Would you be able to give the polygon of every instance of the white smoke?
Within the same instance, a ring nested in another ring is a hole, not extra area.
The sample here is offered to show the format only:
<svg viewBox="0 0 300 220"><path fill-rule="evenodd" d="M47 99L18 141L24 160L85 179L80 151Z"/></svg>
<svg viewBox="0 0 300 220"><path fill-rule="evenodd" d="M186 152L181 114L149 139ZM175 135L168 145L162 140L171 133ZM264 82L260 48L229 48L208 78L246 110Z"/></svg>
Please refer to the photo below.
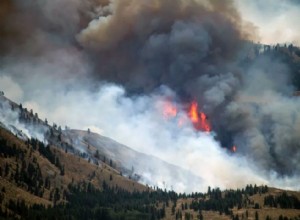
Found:
<svg viewBox="0 0 300 220"><path fill-rule="evenodd" d="M44 127L37 128L35 127L26 125L19 120L19 109L16 109L16 107L12 107L10 103L3 97L0 97L0 126L8 130L21 139L25 141L32 138L36 138L41 141L44 141L44 134L46 130Z"/></svg>
<svg viewBox="0 0 300 220"><path fill-rule="evenodd" d="M286 43L288 44L292 43L299 46L300 44L300 31L298 23L300 9L299 5L299 1L291 0L263 0L265 1L255 0L248 1L244 0L235 0L235 2L244 19L249 21L253 23L257 27L259 35L253 40L258 41L264 44L275 44L279 43L282 44Z"/></svg>
<svg viewBox="0 0 300 220"><path fill-rule="evenodd" d="M300 118L296 110L300 107L299 100L288 95L292 90L289 86L286 68L274 61L262 61L264 65L256 64L244 73L239 69L235 59L244 46L243 35L249 35L252 29L245 32L242 20L230 1L201 1L195 0L159 1L153 0L146 3L136 0L121 1L117 0L106 1L97 9L93 18L88 17L90 10L85 10L89 6L77 0L66 0L49 2L41 1L37 5L33 2L16 5L21 7L20 17L26 18L24 27L14 24L11 32L0 46L23 39L25 43L8 47L11 53L1 57L0 82L1 89L14 101L22 102L24 106L38 112L40 118L73 128L84 129L89 128L129 146L138 151L153 155L166 161L189 170L204 180L197 184L190 181L190 185L179 184L180 178L173 178L153 163L153 169L161 170L162 174L157 177L148 176L148 180L154 185L165 182L169 186L176 182L176 191L206 190L207 186L232 187L241 187L248 183L265 184L277 186L296 187L299 174L297 150ZM176 120L166 120L162 117L161 102L166 98L171 97L177 101L176 93L167 88L161 87L156 92L152 92L157 86L167 84L179 94L182 90L205 104L202 108L213 116L212 121L220 125L218 129L227 128L224 132L219 130L218 134L227 134L238 147L237 153L232 155L219 144L211 135L195 132L190 124L178 128ZM21 128L16 117L6 106L2 111L1 121ZM295 173L287 173L291 176L280 177L275 171L282 169L284 174L291 171L292 167L296 167ZM143 95L137 92L126 95L126 88L141 90ZM105 80L119 82L124 86L106 83ZM14 36L13 32L20 29L20 36ZM96 82L91 82L90 77L97 78ZM79 16L84 10L85 16ZM286 40L293 40L284 36Z"/></svg>
<svg viewBox="0 0 300 220"><path fill-rule="evenodd" d="M127 97L124 89L120 86L109 84L105 84L97 91L92 93L83 88L75 87L76 90L66 90L62 87L58 90L52 91L60 95L58 99L49 99L45 102L43 96L32 97L39 111L39 115L45 116L51 121L73 128L91 128L92 131L102 131L101 134L112 138L140 152L153 155L163 160L186 169L203 180L197 184L191 181L191 185L185 185L180 183L180 178L171 178L164 172L162 167L156 167L156 164L152 164L153 169L161 170L162 173L159 178L150 176L147 180L150 184L162 186L162 183L181 192L202 191L206 190L208 186L217 186L223 188L231 188L242 187L249 183L264 184L272 184L267 180L269 179L268 172L262 172L257 169L254 162L238 154L233 155L225 149L220 147L219 143L209 134L196 132L190 124L179 127L176 120L166 120L163 116L162 102L167 98L174 97L174 93L168 89L163 87L158 91L151 95L142 95L131 98ZM52 89L50 85L43 85L45 94L49 94ZM145 172L144 176L150 175Z"/></svg>
<svg viewBox="0 0 300 220"><path fill-rule="evenodd" d="M4 75L0 75L0 87L1 91L5 91L5 96L16 102L18 102L22 99L23 93L22 89L21 88L17 83L13 82L13 80L9 77Z"/></svg>

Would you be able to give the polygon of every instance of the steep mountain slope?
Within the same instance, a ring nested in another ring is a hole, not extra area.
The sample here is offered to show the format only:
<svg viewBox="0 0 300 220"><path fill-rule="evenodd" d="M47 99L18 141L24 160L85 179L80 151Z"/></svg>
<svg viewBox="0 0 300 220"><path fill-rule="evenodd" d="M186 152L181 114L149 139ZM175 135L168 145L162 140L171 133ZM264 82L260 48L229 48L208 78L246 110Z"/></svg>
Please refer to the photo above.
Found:
<svg viewBox="0 0 300 220"><path fill-rule="evenodd" d="M144 191L150 189L130 179L121 176L119 172L108 165L104 164L100 166L91 163L77 156L70 154L55 146L45 146L43 143L33 139L25 142L14 135L10 132L0 127L0 182L2 210L6 210L10 201L24 201L27 205L38 204L49 205L66 202L66 195L69 184L77 184L83 187L91 183L97 189L101 190L104 183L110 187L117 187L129 191Z"/></svg>
<svg viewBox="0 0 300 220"><path fill-rule="evenodd" d="M115 168L124 175L142 183L147 184L155 185L160 187L169 189L174 188L178 189L185 185L194 183L195 188L202 182L200 177L195 176L190 172L177 166L165 162L158 158L148 155L140 153L111 139L89 131L72 130L66 127L64 130L55 124L49 125L46 119L43 121L39 119L38 114L33 112L33 110L28 110L8 99L3 94L0 98L0 126L10 131L22 140L26 140L32 137L56 146L65 151L81 157L97 165L106 163ZM174 179L179 181L173 182Z"/></svg>
<svg viewBox="0 0 300 220"><path fill-rule="evenodd" d="M71 145L78 150L84 152L85 156L95 161L104 161L108 162L119 170L125 175L147 184L155 182L161 187L167 187L169 188L177 184L187 185L190 180L196 184L201 184L201 179L188 171L174 165L165 162L155 157L138 152L109 138L88 131L72 130L66 130L62 132L62 141ZM171 179L175 179L179 179L177 183L171 182Z"/></svg>
<svg viewBox="0 0 300 220"><path fill-rule="evenodd" d="M147 160L149 156L138 153L108 138L89 132L74 130L68 130L61 133L61 146L46 145L35 139L24 141L11 132L1 127L0 130L0 219L14 218L29 219L121 219L214 219L218 220L233 219L300 219L300 193L265 187L249 186L241 190L226 190L222 192L218 189L209 189L207 193L179 194L158 189L154 190L122 175L119 169L123 167L121 163L125 163L124 154L133 160L137 157ZM77 150L70 147L70 141L81 150L81 155L76 155ZM109 155L111 159L105 158L100 152ZM155 163L157 158L152 158ZM129 166L135 163L131 161ZM52 140L57 141L56 137Z"/></svg>

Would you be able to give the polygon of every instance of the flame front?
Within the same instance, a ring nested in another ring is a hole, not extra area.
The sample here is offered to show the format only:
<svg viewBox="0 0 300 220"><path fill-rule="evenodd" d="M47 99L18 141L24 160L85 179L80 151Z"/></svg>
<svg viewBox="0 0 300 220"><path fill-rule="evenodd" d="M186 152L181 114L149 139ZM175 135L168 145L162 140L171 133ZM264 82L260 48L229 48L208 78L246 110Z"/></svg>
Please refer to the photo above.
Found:
<svg viewBox="0 0 300 220"><path fill-rule="evenodd" d="M193 124L194 123L198 123L199 119L198 110L198 104L196 102L192 102L190 107L189 114L188 114Z"/></svg>
<svg viewBox="0 0 300 220"><path fill-rule="evenodd" d="M209 132L211 131L211 127L206 115L204 112L199 112L198 109L198 103L194 100L189 106L187 110L187 115L196 130L200 131ZM176 118L178 115L178 110L177 105L170 101L165 101L163 105L163 115L165 119L167 119ZM184 117L179 117L179 119L177 117L178 122L178 124L180 127L184 124L186 123Z"/></svg>
<svg viewBox="0 0 300 220"><path fill-rule="evenodd" d="M179 127L181 127L186 124L190 122L192 123L195 130L210 133L212 130L211 125L205 113L201 111L198 111L198 104L195 100L189 104L185 105L184 106L185 111L182 111L186 114L185 115L181 114L182 109L177 107L176 103L169 100L166 100L163 104L163 108L162 112L165 119L175 119L177 122ZM233 153L236 153L238 149L236 145L234 145L230 147L226 147L226 150L227 149Z"/></svg>
<svg viewBox="0 0 300 220"><path fill-rule="evenodd" d="M209 132L211 131L211 127L209 121L208 123L207 117L204 112L198 112L198 103L194 101L193 101L190 106L189 110L188 115L195 128L196 129L202 131Z"/></svg>

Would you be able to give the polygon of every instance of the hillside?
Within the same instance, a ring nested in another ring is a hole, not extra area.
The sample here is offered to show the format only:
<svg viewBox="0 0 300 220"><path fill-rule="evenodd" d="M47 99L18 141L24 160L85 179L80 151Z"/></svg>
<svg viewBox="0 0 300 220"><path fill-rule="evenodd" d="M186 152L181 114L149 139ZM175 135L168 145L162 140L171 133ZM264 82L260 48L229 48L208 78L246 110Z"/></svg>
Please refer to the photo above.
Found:
<svg viewBox="0 0 300 220"><path fill-rule="evenodd" d="M215 220L300 220L300 27L297 22L300 17L300 0L145 0L31 0L27 1L9 0L0 0L0 220Z"/></svg>
<svg viewBox="0 0 300 220"><path fill-rule="evenodd" d="M19 139L10 132L0 127L0 182L2 210L6 210L11 199L14 202L23 201L28 205L38 204L49 205L57 204L66 202L66 195L69 185L72 184L82 187L92 184L95 189L102 190L104 184L110 187L116 187L130 192L137 191L145 191L150 189L134 181L124 177L118 171L106 164L98 165L93 164L77 156L67 153L61 149L54 146L45 146L43 143L33 139L25 142Z"/></svg>
<svg viewBox="0 0 300 220"><path fill-rule="evenodd" d="M36 219L40 218L47 219L53 218L66 220L68 216L73 216L72 219L81 219L85 216L89 219L108 219L164 219L254 219L300 219L300 193L265 187L249 186L240 190L229 190L209 189L207 193L194 193L189 195L149 188L121 175L119 171L105 163L97 165L53 145L47 146L36 140L24 141L18 138L10 132L1 127L0 132L1 149L0 160L1 217L7 218ZM74 210L81 210L77 214Z"/></svg>
<svg viewBox="0 0 300 220"><path fill-rule="evenodd" d="M221 219L300 219L300 192L286 191L265 186L258 187L249 185L244 189L231 190L209 189L207 193L180 194L155 187L149 187L138 182L155 181L158 176L161 180L164 173L172 173L173 178L188 181L194 179L196 184L202 181L185 170L151 156L137 152L128 147L113 140L90 131L75 130L68 128L63 129L55 124L52 126L48 124L47 120L43 121L34 113L11 101L4 96L0 96L1 101L0 140L0 200L1 204L0 219L94 219Z"/></svg>
<svg viewBox="0 0 300 220"><path fill-rule="evenodd" d="M44 121L39 118L37 113L27 109L20 104L19 105L8 99L4 95L0 95L0 108L2 111L2 118L0 114L0 126L10 131L19 138L26 141L28 138L32 137L55 146L64 151L80 157L96 165L107 164L114 168L123 175L141 183L151 185L154 183L160 187L175 188L180 188L176 185L187 185L192 183L201 184L201 178L193 174L189 171L175 165L166 162L156 157L138 152L130 148L107 137L89 131L76 130L66 127L62 130L61 126L54 124L50 126L46 118ZM174 179L178 179L178 182L173 182Z"/></svg>
<svg viewBox="0 0 300 220"><path fill-rule="evenodd" d="M244 189L219 191L219 189L213 189L204 194L194 194L177 200L175 212L175 218L172 215L172 206L165 210L169 214L166 219L179 219L181 215L183 219L210 219L217 220L256 219L263 219L261 220L270 219L278 220L285 219L300 219L300 205L299 201L300 197L300 192L288 191L274 188L251 186L253 185L247 185ZM274 204L270 206L269 199L274 198ZM227 207L231 207L227 211Z"/></svg>
<svg viewBox="0 0 300 220"><path fill-rule="evenodd" d="M177 183L172 182L172 180L177 178L180 183L187 185L191 180L197 184L201 183L201 178L194 175L189 171L177 166L168 163L153 156L141 153L134 150L107 137L105 137L93 132L67 129L69 130L63 130L61 136L62 142L70 146L72 146L77 150L83 152L82 156L89 160L93 161L96 163L101 163L105 162L109 164L122 172L124 175L143 183L150 184L157 181L157 185L161 185L161 179L170 187L170 185L176 186Z"/></svg>

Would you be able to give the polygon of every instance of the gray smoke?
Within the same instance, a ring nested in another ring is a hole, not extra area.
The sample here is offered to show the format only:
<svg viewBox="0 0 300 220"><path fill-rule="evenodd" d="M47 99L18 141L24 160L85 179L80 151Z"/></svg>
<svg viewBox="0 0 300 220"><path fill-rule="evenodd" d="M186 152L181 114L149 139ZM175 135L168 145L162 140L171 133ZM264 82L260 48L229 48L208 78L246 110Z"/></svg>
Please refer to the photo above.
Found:
<svg viewBox="0 0 300 220"><path fill-rule="evenodd" d="M251 30L241 30L242 22L231 1L224 2L220 1L196 1L192 0L186 1L177 0L173 1L154 1L142 2L134 0L122 1L114 0L108 5L103 8L104 14L91 21L88 26L77 35L78 42L90 52L91 59L95 61L95 76L100 79L104 79L124 85L129 92L150 92L161 85L166 85L185 96L192 96L196 94L188 91L189 85L202 75L214 75L232 70L230 66L235 60Z"/></svg>
<svg viewBox="0 0 300 220"><path fill-rule="evenodd" d="M255 39L257 29L242 18L235 6L234 1L176 0L152 0L146 1L132 0L88 1L84 2L75 0L51 1L29 1L22 3L7 0L1 2L0 19L0 32L3 37L0 42L0 85L7 94L29 108L35 109L39 115L59 124L82 129L91 128L98 132L111 137L139 151L157 156L162 159L190 170L206 181L202 186L211 185L220 185L226 187L237 187L247 182L268 183L269 179L276 179L278 184L293 187L300 174L299 159L299 114L297 110L300 103L299 99L291 96L293 90L288 67L282 62L263 56L253 59L252 54L253 45L248 40ZM166 122L159 116L160 102L171 97L179 108L184 109L184 104L196 99L202 111L206 113L216 134L216 140L193 131L190 124L180 131L175 122ZM228 148L237 145L237 153L231 156L223 147ZM14 90L9 89L8 84L14 85ZM187 156L182 159L177 154Z"/></svg>
<svg viewBox="0 0 300 220"><path fill-rule="evenodd" d="M33 123L28 123L26 126L24 123L20 122L19 117L20 112L18 106L13 106L1 93L0 98L0 126L13 133L14 135L23 140L26 141L31 138L35 138L41 141L45 141L44 136L45 132L49 129L45 126L40 126L38 127L33 125Z"/></svg>

